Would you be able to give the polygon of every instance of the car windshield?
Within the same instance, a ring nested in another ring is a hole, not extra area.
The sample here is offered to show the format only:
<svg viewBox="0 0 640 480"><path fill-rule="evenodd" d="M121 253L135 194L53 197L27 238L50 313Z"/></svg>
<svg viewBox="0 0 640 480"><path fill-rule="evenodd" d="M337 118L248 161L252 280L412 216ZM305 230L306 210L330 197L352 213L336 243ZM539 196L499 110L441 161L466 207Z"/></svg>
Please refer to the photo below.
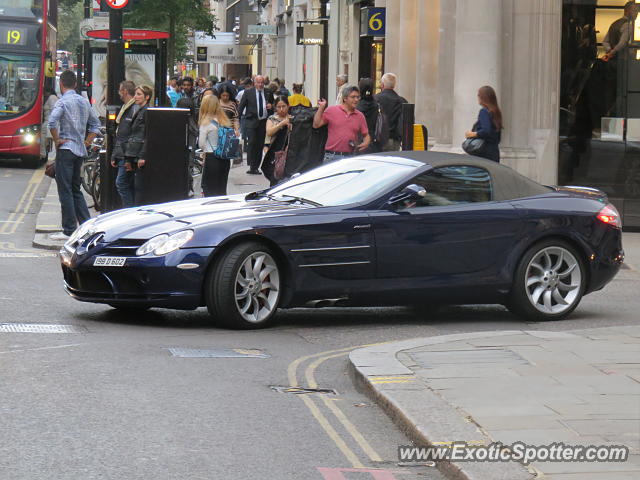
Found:
<svg viewBox="0 0 640 480"><path fill-rule="evenodd" d="M38 93L39 77L39 57L35 55L16 55L0 54L0 118L5 118L18 115L27 111L34 105Z"/></svg>
<svg viewBox="0 0 640 480"><path fill-rule="evenodd" d="M383 193L403 177L409 174L422 164L408 165L362 157L345 159L327 164L305 173L271 189L266 192L269 196L286 199L296 197L325 206L337 206L368 201Z"/></svg>
<svg viewBox="0 0 640 480"><path fill-rule="evenodd" d="M0 17L4 16L9 17L20 17L34 19L41 18L42 16L43 0L0 0Z"/></svg>

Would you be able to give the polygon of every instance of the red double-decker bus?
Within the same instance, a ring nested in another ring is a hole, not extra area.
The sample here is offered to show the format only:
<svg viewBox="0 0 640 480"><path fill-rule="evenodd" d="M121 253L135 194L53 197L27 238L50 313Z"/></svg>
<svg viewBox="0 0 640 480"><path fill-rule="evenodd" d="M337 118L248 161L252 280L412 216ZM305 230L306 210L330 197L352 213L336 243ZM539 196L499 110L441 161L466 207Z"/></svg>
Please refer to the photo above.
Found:
<svg viewBox="0 0 640 480"><path fill-rule="evenodd" d="M4 157L20 158L36 167L45 155L45 132L43 122L43 106L46 87L53 89L55 85L55 74L57 23L57 0L0 0L0 155Z"/></svg>

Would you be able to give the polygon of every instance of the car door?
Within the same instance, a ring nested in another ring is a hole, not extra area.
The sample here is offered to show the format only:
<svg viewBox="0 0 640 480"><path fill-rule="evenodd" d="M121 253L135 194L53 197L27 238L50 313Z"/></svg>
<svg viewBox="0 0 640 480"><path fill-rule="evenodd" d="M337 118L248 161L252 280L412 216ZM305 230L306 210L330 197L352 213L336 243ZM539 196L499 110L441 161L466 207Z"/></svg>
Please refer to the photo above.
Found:
<svg viewBox="0 0 640 480"><path fill-rule="evenodd" d="M316 211L305 216L297 216L294 220L297 225L290 225L279 233L279 242L286 250L295 269L300 273L308 273L324 278L337 280L356 279L372 279L375 275L375 249L371 222L366 212L355 210L345 210L334 208L320 208Z"/></svg>
<svg viewBox="0 0 640 480"><path fill-rule="evenodd" d="M507 257L506 253L514 244L521 222L513 206L508 202L492 202L492 182L489 172L479 167L459 165L436 168L417 176L409 182L424 187L427 193L420 201L405 203L371 213L376 242L377 268L376 274L378 278L408 278L442 276L444 281L455 275L464 275L467 281L474 276L490 280L499 274Z"/></svg>

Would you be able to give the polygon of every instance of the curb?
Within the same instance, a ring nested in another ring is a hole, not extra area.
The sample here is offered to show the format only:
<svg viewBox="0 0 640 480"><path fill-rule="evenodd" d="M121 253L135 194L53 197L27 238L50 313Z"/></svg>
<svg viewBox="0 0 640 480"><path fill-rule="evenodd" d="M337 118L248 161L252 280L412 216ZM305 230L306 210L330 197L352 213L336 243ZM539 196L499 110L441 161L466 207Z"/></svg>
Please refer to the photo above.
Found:
<svg viewBox="0 0 640 480"><path fill-rule="evenodd" d="M493 441L470 417L447 402L415 377L414 373L397 360L396 355L402 351L418 347L468 339L520 334L524 332L516 330L444 335L427 338L419 338L368 347L352 351L349 356L349 369L356 386L374 400L417 446L431 446L442 441L465 441L476 444L481 443L487 445ZM530 480L536 477L525 466L514 462L504 463L441 461L436 466L451 480ZM374 383L377 377L389 378L390 383Z"/></svg>

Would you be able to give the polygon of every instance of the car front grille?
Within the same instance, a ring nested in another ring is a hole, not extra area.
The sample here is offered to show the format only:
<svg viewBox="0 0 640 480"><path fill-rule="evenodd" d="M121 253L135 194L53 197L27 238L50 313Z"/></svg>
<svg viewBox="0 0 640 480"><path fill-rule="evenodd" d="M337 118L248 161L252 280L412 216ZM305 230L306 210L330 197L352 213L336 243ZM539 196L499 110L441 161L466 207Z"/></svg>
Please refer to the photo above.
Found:
<svg viewBox="0 0 640 480"><path fill-rule="evenodd" d="M145 239L120 239L106 245L99 253L101 255L128 256L136 256L136 250L141 246L148 240Z"/></svg>

